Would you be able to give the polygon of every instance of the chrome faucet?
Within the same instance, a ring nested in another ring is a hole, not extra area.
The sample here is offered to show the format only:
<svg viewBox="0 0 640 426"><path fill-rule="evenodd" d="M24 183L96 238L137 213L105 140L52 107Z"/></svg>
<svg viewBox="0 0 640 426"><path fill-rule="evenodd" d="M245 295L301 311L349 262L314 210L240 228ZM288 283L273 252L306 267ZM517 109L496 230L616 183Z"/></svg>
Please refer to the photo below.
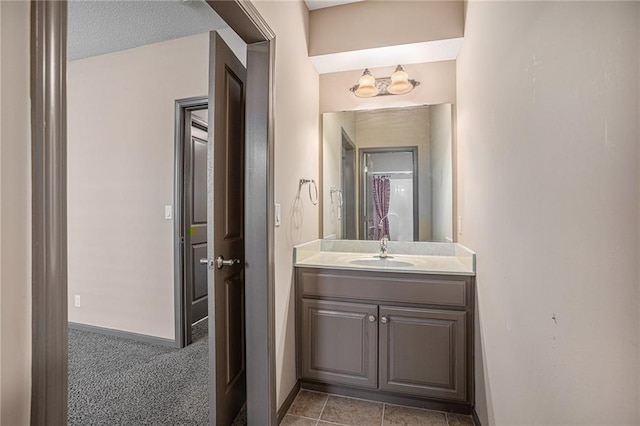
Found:
<svg viewBox="0 0 640 426"><path fill-rule="evenodd" d="M380 240L380 249L378 257L382 259L384 259L388 257L387 249L388 239L387 235L385 233Z"/></svg>
<svg viewBox="0 0 640 426"><path fill-rule="evenodd" d="M387 234L382 234L382 236L380 240L380 249L378 257L382 259L384 259L388 257L387 248L387 246L389 239ZM384 220L388 217L389 213L388 213L379 221L378 226L379 231L383 231L383 224Z"/></svg>

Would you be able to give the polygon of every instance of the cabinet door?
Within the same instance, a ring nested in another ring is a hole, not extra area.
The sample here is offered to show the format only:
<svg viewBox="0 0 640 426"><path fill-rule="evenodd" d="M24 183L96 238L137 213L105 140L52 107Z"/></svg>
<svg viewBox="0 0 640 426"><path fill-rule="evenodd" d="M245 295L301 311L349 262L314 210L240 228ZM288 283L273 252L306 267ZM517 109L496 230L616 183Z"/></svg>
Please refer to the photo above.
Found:
<svg viewBox="0 0 640 426"><path fill-rule="evenodd" d="M380 352L379 389L384 390L447 399L466 400L466 312L380 306Z"/></svg>
<svg viewBox="0 0 640 426"><path fill-rule="evenodd" d="M377 305L333 302L306 299L302 299L301 332L301 360L302 368L301 373L303 378L318 380L328 383L345 384L376 389L377 383Z"/></svg>

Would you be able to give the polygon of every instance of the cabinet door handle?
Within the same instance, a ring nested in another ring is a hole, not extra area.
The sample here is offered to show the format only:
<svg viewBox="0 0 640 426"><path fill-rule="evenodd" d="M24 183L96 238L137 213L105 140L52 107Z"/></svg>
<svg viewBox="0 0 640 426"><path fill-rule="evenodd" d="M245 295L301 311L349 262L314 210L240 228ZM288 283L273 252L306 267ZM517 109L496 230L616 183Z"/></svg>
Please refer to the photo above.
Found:
<svg viewBox="0 0 640 426"><path fill-rule="evenodd" d="M388 323L389 320L388 317L384 316L382 316L380 320L380 322L384 324Z"/></svg>
<svg viewBox="0 0 640 426"><path fill-rule="evenodd" d="M371 322L372 323L376 321L376 316L374 315L369 315L368 319L370 323Z"/></svg>

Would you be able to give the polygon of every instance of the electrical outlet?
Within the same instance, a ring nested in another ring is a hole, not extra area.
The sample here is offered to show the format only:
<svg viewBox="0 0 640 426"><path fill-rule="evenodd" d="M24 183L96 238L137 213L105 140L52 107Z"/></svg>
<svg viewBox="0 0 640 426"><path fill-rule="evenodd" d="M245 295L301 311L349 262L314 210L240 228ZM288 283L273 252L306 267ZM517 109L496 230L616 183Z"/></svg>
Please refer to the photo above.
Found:
<svg viewBox="0 0 640 426"><path fill-rule="evenodd" d="M74 301L75 307L80 307L81 305L81 299L79 294L76 294L74 297Z"/></svg>

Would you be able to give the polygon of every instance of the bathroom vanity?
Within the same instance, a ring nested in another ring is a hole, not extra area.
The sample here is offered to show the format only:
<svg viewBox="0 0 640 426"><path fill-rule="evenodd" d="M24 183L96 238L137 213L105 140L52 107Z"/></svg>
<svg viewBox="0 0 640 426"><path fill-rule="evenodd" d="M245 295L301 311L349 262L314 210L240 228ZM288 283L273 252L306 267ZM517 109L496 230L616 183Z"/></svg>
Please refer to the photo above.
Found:
<svg viewBox="0 0 640 426"><path fill-rule="evenodd" d="M473 404L473 325L475 300L475 255L459 244L439 243L389 243L389 258L376 257L378 241L362 241L318 240L296 247L295 254L297 358L297 374L302 387L365 398L469 414Z"/></svg>

